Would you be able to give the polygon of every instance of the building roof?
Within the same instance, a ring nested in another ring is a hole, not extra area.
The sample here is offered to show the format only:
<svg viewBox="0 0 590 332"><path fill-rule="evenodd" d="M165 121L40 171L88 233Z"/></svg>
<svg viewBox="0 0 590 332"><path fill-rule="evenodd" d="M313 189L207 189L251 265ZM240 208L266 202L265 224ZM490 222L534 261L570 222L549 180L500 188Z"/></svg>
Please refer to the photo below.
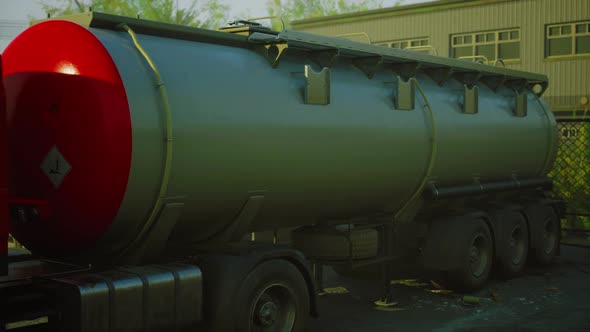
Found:
<svg viewBox="0 0 590 332"><path fill-rule="evenodd" d="M515 0L439 0L422 3L408 5L404 5L357 12L329 16L308 18L291 22L292 26L297 27L304 27L347 22L365 19L372 19L391 16L402 15L406 15L429 12L446 10L456 8L491 4L500 2L517 1Z"/></svg>

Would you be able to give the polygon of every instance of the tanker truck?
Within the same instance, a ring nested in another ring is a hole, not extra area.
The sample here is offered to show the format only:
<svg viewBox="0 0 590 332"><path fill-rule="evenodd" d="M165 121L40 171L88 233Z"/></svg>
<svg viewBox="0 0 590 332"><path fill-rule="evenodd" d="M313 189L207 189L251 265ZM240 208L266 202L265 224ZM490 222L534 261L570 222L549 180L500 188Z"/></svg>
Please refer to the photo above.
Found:
<svg viewBox="0 0 590 332"><path fill-rule="evenodd" d="M31 252L10 251L4 258L5 275L0 278L0 330L119 331L192 330L196 327L214 331L302 331L309 317L318 316L317 294L324 264L343 273L380 265L384 281L402 257L430 270L443 271L456 287L471 291L484 285L493 267L509 278L520 274L527 259L548 265L559 251L561 201L552 194L548 173L556 156L556 123L542 96L548 85L547 76L295 31L273 31L250 21L238 21L220 32L92 12L37 22L14 39L1 56L7 150L1 165L6 165L8 182L4 218L12 235ZM260 232L288 232L288 241L258 241Z"/></svg>

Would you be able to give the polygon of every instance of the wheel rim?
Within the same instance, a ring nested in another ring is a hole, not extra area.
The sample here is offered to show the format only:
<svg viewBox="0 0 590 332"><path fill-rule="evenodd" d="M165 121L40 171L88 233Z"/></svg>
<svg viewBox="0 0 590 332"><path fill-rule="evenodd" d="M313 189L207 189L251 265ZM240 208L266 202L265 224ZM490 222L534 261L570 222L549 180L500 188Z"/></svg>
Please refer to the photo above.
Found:
<svg viewBox="0 0 590 332"><path fill-rule="evenodd" d="M556 246L557 240L556 228L552 218L547 216L544 223L543 234L544 250L545 254L551 254Z"/></svg>
<svg viewBox="0 0 590 332"><path fill-rule="evenodd" d="M521 226L519 224L513 228L509 241L509 249L512 254L511 257L512 264L517 265L521 264L524 258L526 246L527 246L525 239L525 235Z"/></svg>
<svg viewBox="0 0 590 332"><path fill-rule="evenodd" d="M290 290L286 287L280 284L274 284L267 287L260 292L256 298L253 306L250 312L251 331L277 332L288 332L292 330L295 322L297 308L294 297Z"/></svg>
<svg viewBox="0 0 590 332"><path fill-rule="evenodd" d="M482 234L478 234L472 239L472 244L470 250L470 268L473 276L477 278L481 277L485 273L488 261L488 256L489 250L486 239Z"/></svg>

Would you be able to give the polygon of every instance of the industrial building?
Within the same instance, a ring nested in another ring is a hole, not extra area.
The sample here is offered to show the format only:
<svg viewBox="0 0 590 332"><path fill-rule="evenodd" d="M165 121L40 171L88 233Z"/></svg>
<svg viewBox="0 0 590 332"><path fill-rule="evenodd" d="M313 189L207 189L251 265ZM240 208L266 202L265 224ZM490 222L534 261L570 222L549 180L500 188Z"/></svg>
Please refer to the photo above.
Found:
<svg viewBox="0 0 590 332"><path fill-rule="evenodd" d="M325 35L338 36L385 46L480 62L490 65L546 74L549 79L549 87L542 96L558 119L558 153L551 175L559 195L567 200L568 208L568 217L562 228L568 232L563 241L589 246L590 227L590 112L590 0L441 0L424 3L386 8L326 17L311 18L292 22L292 29Z"/></svg>
<svg viewBox="0 0 590 332"><path fill-rule="evenodd" d="M348 37L381 45L482 62L517 69L546 74L549 78L549 88L543 96L555 113L563 114L575 111L581 114L588 110L590 94L590 1L586 0L441 0L431 2L386 8L340 15L299 20L292 23L292 29L325 35L336 36L361 34L365 36Z"/></svg>
<svg viewBox="0 0 590 332"><path fill-rule="evenodd" d="M15 37L27 27L28 23L23 21L15 20L8 20L4 19L0 21L0 54L12 40Z"/></svg>

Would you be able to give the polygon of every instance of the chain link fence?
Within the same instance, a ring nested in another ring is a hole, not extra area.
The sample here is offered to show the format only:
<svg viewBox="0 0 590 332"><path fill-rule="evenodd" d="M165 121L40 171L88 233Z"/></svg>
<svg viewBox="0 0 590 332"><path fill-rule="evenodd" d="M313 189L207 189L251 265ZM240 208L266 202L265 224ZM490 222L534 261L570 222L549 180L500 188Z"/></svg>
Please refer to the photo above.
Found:
<svg viewBox="0 0 590 332"><path fill-rule="evenodd" d="M549 176L553 178L555 191L566 201L567 205L566 219L562 221L562 243L590 247L590 129L590 119L578 118L563 118L558 120L558 151L554 167Z"/></svg>

